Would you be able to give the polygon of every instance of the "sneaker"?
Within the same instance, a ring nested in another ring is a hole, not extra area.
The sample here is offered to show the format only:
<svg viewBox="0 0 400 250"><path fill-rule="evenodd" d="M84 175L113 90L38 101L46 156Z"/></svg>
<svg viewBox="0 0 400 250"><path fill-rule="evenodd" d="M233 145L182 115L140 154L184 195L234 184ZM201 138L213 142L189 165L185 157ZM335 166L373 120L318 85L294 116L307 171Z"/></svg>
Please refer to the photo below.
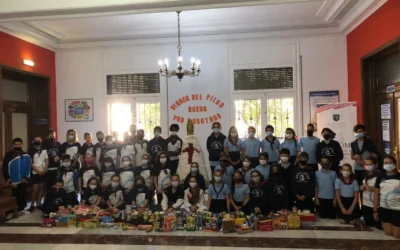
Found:
<svg viewBox="0 0 400 250"><path fill-rule="evenodd" d="M19 212L19 216L21 216L31 214L31 212L26 210L23 210Z"/></svg>

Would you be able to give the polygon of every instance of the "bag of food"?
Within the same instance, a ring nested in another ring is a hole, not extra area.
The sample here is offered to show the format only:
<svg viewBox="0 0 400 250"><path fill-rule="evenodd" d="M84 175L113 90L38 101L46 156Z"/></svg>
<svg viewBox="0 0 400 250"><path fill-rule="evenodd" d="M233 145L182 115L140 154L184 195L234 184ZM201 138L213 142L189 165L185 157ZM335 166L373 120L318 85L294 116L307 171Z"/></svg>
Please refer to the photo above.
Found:
<svg viewBox="0 0 400 250"><path fill-rule="evenodd" d="M226 219L222 220L222 229L223 233L234 233L235 231L235 221L232 219Z"/></svg>
<svg viewBox="0 0 400 250"><path fill-rule="evenodd" d="M177 220L175 216L164 216L164 223L163 228L164 226L164 232L172 232L177 230Z"/></svg>
<svg viewBox="0 0 400 250"><path fill-rule="evenodd" d="M295 229L300 228L301 224L300 217L298 214L292 213L294 214L290 214L287 216L287 220L288 228L291 229Z"/></svg>
<svg viewBox="0 0 400 250"><path fill-rule="evenodd" d="M69 214L71 215L68 215L67 220L67 227L72 228L77 228L79 225L79 221L77 215L73 214Z"/></svg>
<svg viewBox="0 0 400 250"><path fill-rule="evenodd" d="M192 216L188 216L186 220L186 230L189 231L195 231L196 229L196 217Z"/></svg>

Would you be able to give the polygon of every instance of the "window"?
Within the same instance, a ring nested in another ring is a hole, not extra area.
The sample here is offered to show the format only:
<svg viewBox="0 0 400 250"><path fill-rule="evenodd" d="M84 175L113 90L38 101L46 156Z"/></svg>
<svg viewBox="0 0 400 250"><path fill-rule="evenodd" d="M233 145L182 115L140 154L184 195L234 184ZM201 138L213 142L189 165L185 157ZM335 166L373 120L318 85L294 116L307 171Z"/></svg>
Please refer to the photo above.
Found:
<svg viewBox="0 0 400 250"><path fill-rule="evenodd" d="M156 94L160 93L160 73L145 73L143 74L129 74L111 75L107 75L107 95L117 95L138 94Z"/></svg>
<svg viewBox="0 0 400 250"><path fill-rule="evenodd" d="M235 125L238 131L238 136L241 138L248 138L248 126L252 126L256 128L256 137L260 139L262 131L261 128L261 99L243 99L234 101L235 111Z"/></svg>
<svg viewBox="0 0 400 250"><path fill-rule="evenodd" d="M293 106L294 101L293 98L276 98L272 99L267 99L267 118L268 124L274 126L275 130L275 136L279 138L284 138L285 131L287 127L294 128L294 104Z"/></svg>
<svg viewBox="0 0 400 250"><path fill-rule="evenodd" d="M280 68L269 68L247 69L238 69L234 70L234 91L247 90L272 89L293 89L293 67L282 67Z"/></svg>
<svg viewBox="0 0 400 250"><path fill-rule="evenodd" d="M115 102L108 105L109 115L110 130L111 134L114 132L118 132L118 140L123 141L123 137L124 133L129 131L129 128L132 123L132 116L131 103Z"/></svg>
<svg viewBox="0 0 400 250"><path fill-rule="evenodd" d="M136 124L138 129L143 129L145 132L145 138L150 140L153 136L154 128L156 126L161 126L161 123L160 102L149 103L141 102L137 102L136 105Z"/></svg>

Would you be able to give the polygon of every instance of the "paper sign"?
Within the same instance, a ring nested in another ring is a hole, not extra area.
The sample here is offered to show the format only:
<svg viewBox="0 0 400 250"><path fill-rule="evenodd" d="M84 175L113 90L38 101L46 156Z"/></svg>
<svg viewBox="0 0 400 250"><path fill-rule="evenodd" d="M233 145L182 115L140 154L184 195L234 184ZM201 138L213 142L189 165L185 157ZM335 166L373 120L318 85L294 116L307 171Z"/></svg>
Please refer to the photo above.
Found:
<svg viewBox="0 0 400 250"><path fill-rule="evenodd" d="M381 107L381 119L391 119L390 104L382 104Z"/></svg>
<svg viewBox="0 0 400 250"><path fill-rule="evenodd" d="M390 142L390 124L388 120L383 120L382 123L382 137L383 141Z"/></svg>

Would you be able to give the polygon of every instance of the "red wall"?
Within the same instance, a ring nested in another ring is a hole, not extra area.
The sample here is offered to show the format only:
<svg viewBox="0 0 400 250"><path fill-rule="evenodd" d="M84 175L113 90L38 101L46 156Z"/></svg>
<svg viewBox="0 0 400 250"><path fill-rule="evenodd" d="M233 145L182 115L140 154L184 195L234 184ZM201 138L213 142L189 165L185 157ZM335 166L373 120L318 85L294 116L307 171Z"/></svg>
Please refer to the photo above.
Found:
<svg viewBox="0 0 400 250"><path fill-rule="evenodd" d="M50 77L50 127L57 131L57 121L56 98L56 83L55 79L56 75L55 70L55 52L49 50L30 43L2 32L0 32L0 64L6 65L11 67L44 75ZM33 67L27 66L23 64L23 59L33 60L35 64Z"/></svg>
<svg viewBox="0 0 400 250"><path fill-rule="evenodd" d="M361 73L361 58L366 55L382 46L386 43L400 36L400 0L390 0L380 8L362 23L347 36L348 69L348 82L349 86L348 91L348 97L349 101L357 101L357 106L358 122L362 122L362 102L361 86L362 82Z"/></svg>

